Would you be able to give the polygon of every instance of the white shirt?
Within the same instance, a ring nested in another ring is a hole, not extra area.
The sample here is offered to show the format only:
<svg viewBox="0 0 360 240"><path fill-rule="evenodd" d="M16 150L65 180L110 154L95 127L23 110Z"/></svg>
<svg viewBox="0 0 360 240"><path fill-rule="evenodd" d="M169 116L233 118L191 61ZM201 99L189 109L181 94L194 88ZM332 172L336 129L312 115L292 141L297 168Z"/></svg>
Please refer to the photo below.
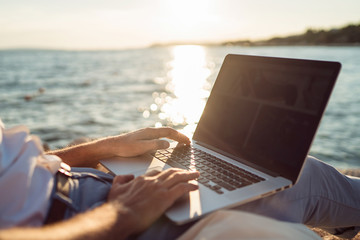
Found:
<svg viewBox="0 0 360 240"><path fill-rule="evenodd" d="M232 239L243 240L266 239L286 240L290 239L313 240L321 240L320 236L319 236L304 225L299 223L294 223L282 221L259 215L235 210L220 210L222 211L217 211L207 216L199 221L178 238L178 240L203 240Z"/></svg>
<svg viewBox="0 0 360 240"><path fill-rule="evenodd" d="M60 166L61 159L55 156L45 155L44 154L41 142L36 136L30 135L27 127L23 126L17 126L6 130L0 118L0 228L7 228L15 226L41 226L46 217L50 204L50 199L54 183L54 176Z"/></svg>

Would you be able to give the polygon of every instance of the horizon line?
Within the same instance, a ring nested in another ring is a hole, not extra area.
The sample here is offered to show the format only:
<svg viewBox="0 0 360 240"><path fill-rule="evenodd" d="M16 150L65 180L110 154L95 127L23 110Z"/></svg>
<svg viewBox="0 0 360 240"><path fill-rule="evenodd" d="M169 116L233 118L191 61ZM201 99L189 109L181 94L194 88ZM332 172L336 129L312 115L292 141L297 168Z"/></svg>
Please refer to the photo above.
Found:
<svg viewBox="0 0 360 240"><path fill-rule="evenodd" d="M253 39L249 38L237 39L232 40L210 41L181 41L159 42L155 42L147 45L116 47L83 48L51 47L37 47L33 46L25 47L0 47L0 51L21 51L19 50L28 51L63 51L116 51L133 50L150 48L155 47L166 47L184 45L212 46L222 46L222 44L237 41L266 41L273 38L280 37L280 38L287 37L295 36L300 34L304 34L308 30L313 30L320 31L322 30L327 31L335 29L339 29L347 27L347 26L360 24L360 22L358 23L350 22L352 23L342 24L341 26L318 29L309 27L301 33L294 33L281 36L275 34L266 38ZM351 44L349 45L344 44L338 46L352 46ZM300 46L298 45L284 45L287 46ZM282 45L274 45L277 46L284 46ZM310 45L303 45L306 46L312 46ZM249 47L251 46L242 46L245 47ZM320 46L319 44L315 46ZM257 46L252 46L253 47Z"/></svg>

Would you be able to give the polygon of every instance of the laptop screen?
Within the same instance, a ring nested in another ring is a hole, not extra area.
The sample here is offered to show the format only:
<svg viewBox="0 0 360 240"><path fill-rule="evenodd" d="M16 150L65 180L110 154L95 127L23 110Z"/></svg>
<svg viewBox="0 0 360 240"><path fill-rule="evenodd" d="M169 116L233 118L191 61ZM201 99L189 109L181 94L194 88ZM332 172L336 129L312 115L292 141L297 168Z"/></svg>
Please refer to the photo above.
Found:
<svg viewBox="0 0 360 240"><path fill-rule="evenodd" d="M249 163L260 170L266 169L271 172L289 179L295 183L309 150L333 87L341 65L335 62L329 62L305 60L237 55L228 55L225 59L197 127L193 139L219 152L245 162Z"/></svg>

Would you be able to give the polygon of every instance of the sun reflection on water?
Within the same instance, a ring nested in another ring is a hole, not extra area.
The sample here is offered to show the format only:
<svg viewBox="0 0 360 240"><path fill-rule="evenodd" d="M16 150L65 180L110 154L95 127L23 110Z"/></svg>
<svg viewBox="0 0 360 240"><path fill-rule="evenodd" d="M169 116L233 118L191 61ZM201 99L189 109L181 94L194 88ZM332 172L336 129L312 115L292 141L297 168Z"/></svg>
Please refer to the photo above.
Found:
<svg viewBox="0 0 360 240"><path fill-rule="evenodd" d="M193 133L200 117L211 89L211 84L207 81L212 71L207 66L205 48L201 46L191 45L174 46L172 50L173 60L169 63L170 69L167 78L168 80L165 84L165 92L153 92L154 103L150 107L150 111L157 113L159 121L154 125L157 126L165 125L183 128L182 132L190 137ZM150 112L148 110L143 113L144 117L148 117Z"/></svg>

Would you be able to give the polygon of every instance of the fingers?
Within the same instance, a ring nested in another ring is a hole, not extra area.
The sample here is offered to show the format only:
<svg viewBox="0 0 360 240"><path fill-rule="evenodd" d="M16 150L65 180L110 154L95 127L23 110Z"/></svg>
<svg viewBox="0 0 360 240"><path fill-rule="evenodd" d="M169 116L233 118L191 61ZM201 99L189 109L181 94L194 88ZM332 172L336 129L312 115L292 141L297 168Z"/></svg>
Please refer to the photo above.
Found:
<svg viewBox="0 0 360 240"><path fill-rule="evenodd" d="M147 214L151 217L158 217L179 198L183 195L187 193L198 189L198 185L190 182L189 181L198 177L200 173L196 172L190 172L179 169L168 169L168 170L161 172L154 170L145 175L135 178L131 175L125 175L114 177L114 183L110 190L108 197L108 201L112 201L121 202L121 205L145 215Z"/></svg>
<svg viewBox="0 0 360 240"><path fill-rule="evenodd" d="M161 149L165 149L169 147L170 145L170 143L169 142L165 140L154 139L152 140L143 140L142 142L142 146L144 150L149 151L153 151Z"/></svg>
<svg viewBox="0 0 360 240"><path fill-rule="evenodd" d="M169 189L176 185L180 183L186 183L199 177L200 173L196 171L192 172L182 169L175 168L171 168L164 171L154 170L150 171L143 176L148 177L152 177L152 179L158 182L160 182L162 187Z"/></svg>
<svg viewBox="0 0 360 240"><path fill-rule="evenodd" d="M179 198L185 194L189 192L197 190L199 188L198 185L191 183L180 183L171 188L169 191L170 194L169 195L171 199L169 199L173 202L174 202Z"/></svg>
<svg viewBox="0 0 360 240"><path fill-rule="evenodd" d="M134 175L120 175L116 176L113 180L113 184L123 184L129 182L134 179Z"/></svg>
<svg viewBox="0 0 360 240"><path fill-rule="evenodd" d="M190 172L186 170L182 169L171 168L171 169L166 170L161 172L156 170L151 171L144 176L153 177L154 182L158 182L161 187L166 189L169 190L178 185L179 185L183 186L184 187L177 187L181 189L176 190L172 190L176 192L176 196L178 196L179 192L185 191L186 192L198 189L198 186L194 184L189 183L189 181L193 180L199 177L200 173L198 172ZM186 184L186 188L182 185ZM192 186L187 186L187 185L191 185Z"/></svg>
<svg viewBox="0 0 360 240"><path fill-rule="evenodd" d="M144 175L147 176L155 176L161 173L161 171L157 170L152 170L148 172Z"/></svg>
<svg viewBox="0 0 360 240"><path fill-rule="evenodd" d="M191 172L181 169L169 169L156 175L155 179L160 182L161 188L166 189L167 193L167 200L169 205L168 207L172 205L176 200L188 192L197 190L199 187L197 184L188 182L195 179L199 177L199 172Z"/></svg>
<svg viewBox="0 0 360 240"><path fill-rule="evenodd" d="M188 145L190 144L190 140L186 136L171 128L165 127L161 128L147 128L126 134L104 139L104 143L111 143L106 145L111 147L110 153L116 156L129 157L141 155L148 152L168 148L170 145L168 141L160 139L158 138L169 138Z"/></svg>
<svg viewBox="0 0 360 240"><path fill-rule="evenodd" d="M175 169L170 169L161 173L158 175L158 179L163 182L164 187L168 188L169 189L174 186L178 184L183 182L187 182L191 180L193 180L199 177L199 172L190 172L185 170L179 169L177 169L173 168Z"/></svg>
<svg viewBox="0 0 360 240"><path fill-rule="evenodd" d="M190 140L184 135L174 129L166 127L162 127L164 128L148 128L141 130L141 136L138 136L145 140L142 140L142 146L143 148L146 152L159 150L160 149L165 149L169 147L170 145L169 141L159 139L159 138L163 138L165 137L188 145L190 144Z"/></svg>
<svg viewBox="0 0 360 240"><path fill-rule="evenodd" d="M167 127L164 127L160 128L147 128L142 130L142 132L144 139L149 139L147 140L163 138L168 138L182 143L189 144L190 144L190 141L188 137L183 134L179 132L174 129Z"/></svg>
<svg viewBox="0 0 360 240"><path fill-rule="evenodd" d="M127 185L134 179L134 175L118 175L113 179L113 183L110 190L108 194L108 200L111 201L117 199L117 196L125 192L127 188Z"/></svg>
<svg viewBox="0 0 360 240"><path fill-rule="evenodd" d="M180 185L184 183L188 184L188 182L195 179L199 177L200 173L198 172L192 172L182 169L171 168L164 171L153 170L138 178L142 178L143 180L148 181L155 182L159 183L159 187L164 188L169 190L175 186ZM118 184L119 187L125 187L129 184L126 183L132 184L130 182L134 179L134 175L117 175L113 181L113 185ZM140 179L136 179L134 181L138 180ZM194 184L189 184L192 185Z"/></svg>

